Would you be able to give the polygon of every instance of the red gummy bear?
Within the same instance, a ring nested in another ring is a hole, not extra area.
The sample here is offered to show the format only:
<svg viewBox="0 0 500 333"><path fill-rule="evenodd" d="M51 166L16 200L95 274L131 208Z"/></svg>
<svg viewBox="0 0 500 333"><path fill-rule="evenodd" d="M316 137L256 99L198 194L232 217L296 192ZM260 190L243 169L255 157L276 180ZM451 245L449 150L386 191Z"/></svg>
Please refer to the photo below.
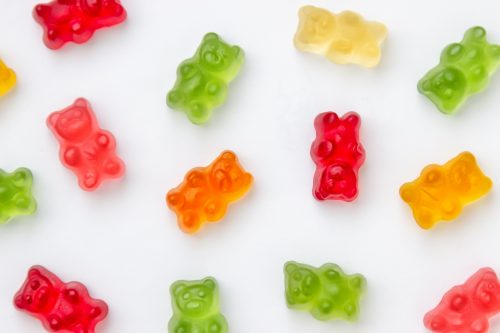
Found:
<svg viewBox="0 0 500 333"><path fill-rule="evenodd" d="M88 41L96 30L104 27L108 27L119 24L125 20L127 15L126 11L119 0L55 0L45 4L39 4L35 6L33 13L34 19L44 28L44 42L47 47L51 49L59 49L66 43L71 41L80 44Z"/></svg>
<svg viewBox="0 0 500 333"><path fill-rule="evenodd" d="M424 318L424 325L433 332L446 333L483 333L488 332L489 328L488 318L492 317L500 312L500 284L496 274L491 268L482 268L466 281L464 285L459 285L454 287L444 295L438 306L426 314Z"/></svg>
<svg viewBox="0 0 500 333"><path fill-rule="evenodd" d="M98 188L102 181L107 179L120 178L124 173L125 167L123 161L115 154L115 139L111 133L100 128L88 101L83 98L79 98L70 106L60 111L54 112L47 118L47 124L54 134L60 143L60 158L63 164L77 175L80 187L87 191L92 191Z"/></svg>
<svg viewBox="0 0 500 333"><path fill-rule="evenodd" d="M82 284L78 282L74 282L64 283L56 276L42 266L34 266L28 271L28 276L21 288L16 294L14 298L14 305L19 309L26 312L39 319L47 330L51 332L72 333L93 333L96 325L106 317L108 312L108 306L104 301L91 298L86 287Z"/></svg>
<svg viewBox="0 0 500 333"><path fill-rule="evenodd" d="M359 140L360 116L354 112L346 113L341 119L335 112L326 112L318 115L315 120L314 124L316 132L316 138L311 147L311 156L316 166L316 170L313 182L313 195L318 200L338 200L351 201L357 198L358 192L357 184L358 180L358 171L365 159L365 151Z"/></svg>

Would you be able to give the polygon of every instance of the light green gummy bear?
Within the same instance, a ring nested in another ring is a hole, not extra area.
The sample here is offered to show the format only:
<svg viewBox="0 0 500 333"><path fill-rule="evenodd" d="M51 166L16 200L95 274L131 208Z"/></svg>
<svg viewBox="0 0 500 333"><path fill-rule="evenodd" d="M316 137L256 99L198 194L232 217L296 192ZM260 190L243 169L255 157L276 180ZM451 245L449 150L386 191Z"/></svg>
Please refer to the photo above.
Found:
<svg viewBox="0 0 500 333"><path fill-rule="evenodd" d="M366 280L361 274L346 275L338 265L327 263L318 268L303 264L300 264L292 261L286 263L284 268L285 278L285 291L288 308L305 311L309 311L315 319L324 321L338 318L350 321L354 321L358 318L359 310L359 301L366 287Z"/></svg>
<svg viewBox="0 0 500 333"><path fill-rule="evenodd" d="M459 43L453 43L447 46L442 52L440 62L437 66L430 70L418 83L418 90L432 101L442 113L452 114L466 101L468 97L483 90L487 85L490 79L500 64L500 45L494 45L487 42L485 29L481 27L473 27L466 31L463 40Z"/></svg>
<svg viewBox="0 0 500 333"><path fill-rule="evenodd" d="M170 333L227 333L228 327L225 317L220 313L219 306L219 293L217 283L214 278L208 277L202 280L192 281L178 281L173 284L170 289L172 301L173 315L169 322L168 328Z"/></svg>
<svg viewBox="0 0 500 333"><path fill-rule="evenodd" d="M35 200L31 193L31 189L33 178L31 171L26 168L17 168L13 173L8 173L0 169L0 224L7 222L10 218L21 215L32 215L36 210L37 205Z"/></svg>
<svg viewBox="0 0 500 333"><path fill-rule="evenodd" d="M193 124L202 124L208 121L214 108L224 103L227 96L228 85L237 75L244 61L244 51L238 46L232 46L223 41L216 33L209 33L205 35L201 44L192 58L187 59L181 63L177 70L177 79L174 86L167 96L167 104L172 109L184 111Z"/></svg>

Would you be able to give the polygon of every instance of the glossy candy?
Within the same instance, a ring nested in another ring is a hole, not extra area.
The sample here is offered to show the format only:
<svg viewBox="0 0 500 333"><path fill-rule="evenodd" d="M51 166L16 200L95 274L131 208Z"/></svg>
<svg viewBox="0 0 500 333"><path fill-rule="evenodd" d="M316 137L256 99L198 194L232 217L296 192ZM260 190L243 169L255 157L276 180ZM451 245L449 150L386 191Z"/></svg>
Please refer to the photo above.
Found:
<svg viewBox="0 0 500 333"><path fill-rule="evenodd" d="M123 176L125 168L123 161L116 155L115 150L116 144L115 139L111 133L100 128L88 101L83 98L79 98L70 106L60 111L54 112L47 118L47 124L60 143L60 158L63 164L77 175L80 187L87 191L92 191L98 188L102 182L108 179L115 179Z"/></svg>
<svg viewBox="0 0 500 333"><path fill-rule="evenodd" d="M211 222L215 222L223 218L229 204L240 199L247 193L251 186L253 181L252 175L244 170L240 164L236 155L230 151L224 151L216 160L206 167L198 167L189 171L180 185L167 193L166 200L169 207L176 213L179 227L186 233L193 233L199 230L206 221Z"/></svg>
<svg viewBox="0 0 500 333"><path fill-rule="evenodd" d="M37 205L35 200L31 192L33 177L31 171L26 168L19 168L10 174L0 169L0 224L7 222L10 218L21 215L31 215L36 211Z"/></svg>
<svg viewBox="0 0 500 333"><path fill-rule="evenodd" d="M440 63L428 72L425 75L418 83L418 90L432 101L442 113L453 114L470 96L479 92L486 88L492 76L500 64L500 45L494 45L487 42L485 29L481 27L473 27L466 31L463 40L459 43L453 43L449 45L442 51L441 56Z"/></svg>
<svg viewBox="0 0 500 333"><path fill-rule="evenodd" d="M197 124L202 124L206 122L210 119L213 109L224 103L227 97L228 88L228 84L237 76L244 61L244 51L238 46L232 46L223 41L216 33L209 33L205 35L201 44L193 57L185 60L180 64L177 70L177 79L174 86L167 95L167 103L170 108L185 112L192 123Z"/></svg>
<svg viewBox="0 0 500 333"><path fill-rule="evenodd" d="M463 152L443 165L439 165L433 164L425 167L418 178L411 182L403 184L400 189L400 197L411 207L415 219L419 226L426 229L433 227L435 223L442 220L447 221L455 219L460 213L463 207L469 203L478 199L488 193L492 186L492 181L484 175L477 164L475 157L469 152Z"/></svg>
<svg viewBox="0 0 500 333"><path fill-rule="evenodd" d="M46 46L51 49L58 49L68 42L73 42L79 44L87 42L92 36L96 30L106 27L110 27L118 24L124 21L127 15L126 11L119 0L54 0L46 4L39 4L35 6L33 13L35 20L43 27L44 33L43 39Z"/></svg>
<svg viewBox="0 0 500 333"><path fill-rule="evenodd" d="M71 333L94 333L96 325L106 317L108 312L107 304L101 300L91 298L88 293L87 288L79 282L62 282L58 277L41 266L34 266L28 271L28 276L21 288L16 294L14 298L14 305L19 309L30 314L40 320L45 328L50 332Z"/></svg>
<svg viewBox="0 0 500 333"><path fill-rule="evenodd" d="M6 65L0 58L0 97L8 93L13 87L16 83L16 75L14 71L6 66Z"/></svg>
<svg viewBox="0 0 500 333"><path fill-rule="evenodd" d="M462 285L455 286L444 295L438 306L426 314L424 318L424 323L427 328L433 332L446 333L485 333L489 331L489 324L488 319L500 313L500 284L496 274L491 268L482 268L472 276Z"/></svg>
<svg viewBox="0 0 500 333"><path fill-rule="evenodd" d="M196 281L178 281L173 284L170 289L172 301L173 315L170 320L168 325L169 333L228 333L228 326L225 317L220 313L219 304L219 292L217 283L214 278L209 277L202 280Z"/></svg>
<svg viewBox="0 0 500 333"><path fill-rule="evenodd" d="M297 31L294 38L294 43L297 49L307 52L326 56L331 61L340 64L355 64L366 67L374 67L380 62L381 54L381 45L387 34L387 28L382 24L377 22L367 21L357 13L350 11L344 11L338 14L332 13L324 9L312 6L304 6L299 11L299 23Z"/></svg>
<svg viewBox="0 0 500 333"><path fill-rule="evenodd" d="M357 198L358 192L358 171L365 159L365 151L359 139L359 129L361 121L359 115L353 112L346 113L341 119L335 112L326 112L318 115L315 120L314 124L316 132L316 138L311 147L310 153L313 160L316 165L316 170L313 182L313 194L316 199L321 200L338 200L351 201Z"/></svg>
<svg viewBox="0 0 500 333"><path fill-rule="evenodd" d="M292 261L286 263L284 269L286 298L287 304L290 309L305 311L309 311L315 319L324 321L338 318L350 321L354 321L358 318L361 297L366 287L366 279L360 274L346 275L338 265L327 263L318 268L303 264L300 264Z"/></svg>

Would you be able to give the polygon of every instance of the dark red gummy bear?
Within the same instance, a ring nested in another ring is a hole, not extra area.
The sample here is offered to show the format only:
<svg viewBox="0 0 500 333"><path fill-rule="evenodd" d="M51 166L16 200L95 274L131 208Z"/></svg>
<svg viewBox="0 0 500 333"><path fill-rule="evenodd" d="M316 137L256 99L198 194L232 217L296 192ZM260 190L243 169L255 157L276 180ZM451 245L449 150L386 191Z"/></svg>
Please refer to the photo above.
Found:
<svg viewBox="0 0 500 333"><path fill-rule="evenodd" d="M311 156L316 166L316 170L313 182L313 194L316 199L321 200L337 200L352 201L358 196L358 171L365 159L365 151L359 140L360 116L354 112L346 113L341 119L335 112L326 112L318 115L315 120L314 124L316 131L316 138L311 147Z"/></svg>
<svg viewBox="0 0 500 333"><path fill-rule="evenodd" d="M48 117L47 122L48 126L52 131L60 143L60 158L63 164L77 175L80 187L87 191L92 191L98 188L102 182L107 179L119 178L123 176L125 168L123 161L116 155L115 150L116 145L115 139L111 133L100 128L88 101L83 98L79 98L70 106L60 111L54 112Z"/></svg>
<svg viewBox="0 0 500 333"><path fill-rule="evenodd" d="M482 268L466 281L463 285L459 285L454 287L444 295L438 306L426 314L424 318L424 323L427 328L434 332L445 333L484 333L489 331L489 324L488 319L500 312L500 284L496 274L491 268Z"/></svg>
<svg viewBox="0 0 500 333"><path fill-rule="evenodd" d="M108 310L108 306L104 301L91 298L86 287L78 282L74 282L64 283L56 276L42 266L34 266L28 271L28 276L21 288L16 294L14 298L14 305L19 309L26 312L39 319L47 330L51 332L72 333L94 333L96 324L103 320L107 316Z"/></svg>
<svg viewBox="0 0 500 333"><path fill-rule="evenodd" d="M58 49L68 42L83 43L89 40L95 31L101 28L116 25L124 21L127 15L126 11L119 0L55 0L45 4L39 4L35 6L33 13L34 19L44 28L44 42L47 47L51 49Z"/></svg>

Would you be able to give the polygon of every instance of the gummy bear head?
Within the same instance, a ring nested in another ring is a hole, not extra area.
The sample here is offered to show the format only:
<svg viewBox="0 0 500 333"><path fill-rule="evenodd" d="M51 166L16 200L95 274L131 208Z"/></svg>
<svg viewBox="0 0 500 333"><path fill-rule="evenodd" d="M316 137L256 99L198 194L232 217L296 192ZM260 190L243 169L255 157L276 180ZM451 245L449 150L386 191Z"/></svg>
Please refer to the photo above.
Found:
<svg viewBox="0 0 500 333"><path fill-rule="evenodd" d="M73 143L80 142L88 138L88 136L94 131L94 117L91 111L89 103L84 98L78 98L74 104L63 110L58 112L53 112L48 119L48 125L55 134L63 139Z"/></svg>
<svg viewBox="0 0 500 333"><path fill-rule="evenodd" d="M14 299L14 303L16 307L33 313L40 313L50 308L52 303L54 300L54 289L49 277L45 275L46 270L38 266L34 266L29 270L28 277L21 289L16 295Z"/></svg>
<svg viewBox="0 0 500 333"><path fill-rule="evenodd" d="M243 52L239 46L232 46L223 41L216 33L209 33L204 36L202 43L197 52L197 56L199 57L201 66L206 70L212 72L223 72L226 74L230 74L229 81L234 76L235 76L243 59Z"/></svg>
<svg viewBox="0 0 500 333"><path fill-rule="evenodd" d="M221 193L239 193L244 194L251 184L253 179L250 173L244 171L234 153L230 151L224 151L216 160L210 172L210 180L215 188Z"/></svg>
<svg viewBox="0 0 500 333"><path fill-rule="evenodd" d="M88 15L95 17L105 18L112 17L120 17L125 13L124 9L118 0L80 0L81 4L80 4L83 11Z"/></svg>
<svg viewBox="0 0 500 333"><path fill-rule="evenodd" d="M324 9L312 6L304 6L299 11L299 26L296 34L294 40L296 44L307 46L313 44L325 44L331 42L335 33L336 23L336 19L331 13Z"/></svg>
<svg viewBox="0 0 500 333"><path fill-rule="evenodd" d="M318 276L310 269L304 265L300 265L294 262L289 262L285 264L285 281L286 297L288 305L306 304L315 299L321 291L321 283Z"/></svg>
<svg viewBox="0 0 500 333"><path fill-rule="evenodd" d="M465 101L466 93L467 80L463 72L456 68L451 66L447 66L433 73L427 78L424 79L419 82L418 87L419 91L425 95L444 113L451 113Z"/></svg>
<svg viewBox="0 0 500 333"><path fill-rule="evenodd" d="M450 167L450 170L448 176L452 189L458 193L466 194L474 192L475 193L483 193L490 189L492 183L490 179L484 175L477 164L475 157L469 152L463 152L455 159Z"/></svg>
<svg viewBox="0 0 500 333"><path fill-rule="evenodd" d="M173 298L173 302L175 310L185 316L193 318L200 318L217 311L218 303L218 294L216 281L212 278L209 277L199 281L179 281L173 284L171 288L171 293Z"/></svg>
<svg viewBox="0 0 500 333"><path fill-rule="evenodd" d="M492 269L484 268L476 274L479 278L475 287L474 292L474 299L478 307L484 311L489 313L496 312L500 310L500 286L499 282L495 273Z"/></svg>

